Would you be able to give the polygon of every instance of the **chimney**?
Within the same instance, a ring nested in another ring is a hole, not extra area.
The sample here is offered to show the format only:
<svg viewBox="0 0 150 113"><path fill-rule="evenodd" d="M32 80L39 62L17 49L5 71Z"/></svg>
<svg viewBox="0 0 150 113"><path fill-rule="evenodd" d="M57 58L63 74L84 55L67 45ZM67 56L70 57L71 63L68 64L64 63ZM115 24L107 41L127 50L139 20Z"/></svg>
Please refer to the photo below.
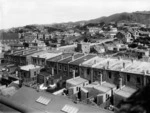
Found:
<svg viewBox="0 0 150 113"><path fill-rule="evenodd" d="M52 70L52 76L54 76L54 69L53 66L51 72Z"/></svg>
<svg viewBox="0 0 150 113"><path fill-rule="evenodd" d="M74 61L74 54L72 54L72 61Z"/></svg>
<svg viewBox="0 0 150 113"><path fill-rule="evenodd" d="M123 69L125 69L125 62L123 62Z"/></svg>
<svg viewBox="0 0 150 113"><path fill-rule="evenodd" d="M26 52L22 51L22 55L26 54L24 53Z"/></svg>
<svg viewBox="0 0 150 113"><path fill-rule="evenodd" d="M119 55L118 60L121 60L121 57Z"/></svg>
<svg viewBox="0 0 150 113"><path fill-rule="evenodd" d="M122 77L120 75L119 80L119 88L121 89L123 85L122 82Z"/></svg>
<svg viewBox="0 0 150 113"><path fill-rule="evenodd" d="M15 53L13 52L15 51L11 50L11 54Z"/></svg>
<svg viewBox="0 0 150 113"><path fill-rule="evenodd" d="M102 84L102 73L100 73L100 82L99 80L101 86Z"/></svg>
<svg viewBox="0 0 150 113"><path fill-rule="evenodd" d="M73 74L73 79L75 79L75 70L72 70Z"/></svg>
<svg viewBox="0 0 150 113"><path fill-rule="evenodd" d="M94 60L94 64L98 63L96 62L98 61Z"/></svg>
<svg viewBox="0 0 150 113"><path fill-rule="evenodd" d="M131 60L132 64L134 61L133 57Z"/></svg>
<svg viewBox="0 0 150 113"><path fill-rule="evenodd" d="M107 68L109 68L109 61L107 61Z"/></svg>

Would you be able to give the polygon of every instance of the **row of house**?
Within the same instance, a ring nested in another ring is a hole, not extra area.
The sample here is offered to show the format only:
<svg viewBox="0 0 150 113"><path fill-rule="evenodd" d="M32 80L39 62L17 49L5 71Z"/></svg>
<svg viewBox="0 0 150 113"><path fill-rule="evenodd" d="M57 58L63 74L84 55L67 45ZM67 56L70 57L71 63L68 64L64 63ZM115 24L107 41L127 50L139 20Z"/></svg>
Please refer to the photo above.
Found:
<svg viewBox="0 0 150 113"><path fill-rule="evenodd" d="M18 50L13 53L8 53L4 55L5 61L12 63L20 64L19 75L21 82L28 83L34 83L43 84L47 86L55 84L60 86L58 87L66 87L68 90L70 96L80 92L79 96L81 100L87 101L91 96L96 101L101 101L99 99L111 100L113 98L108 98L111 97L115 98L115 105L122 99L130 96L135 90L144 86L149 83L150 79L149 74L149 69L150 63L148 62L132 60L117 58L101 57L95 54L71 53L63 53L59 51L52 52L36 50ZM78 86L78 85L71 86L67 84L74 83L68 81L71 79L76 83L81 80L84 84ZM102 96L100 92L104 92L102 94L107 94L107 89L110 92L106 99L106 95ZM81 95L86 95L87 99ZM118 99L116 95L121 97ZM103 103L102 101L98 103L101 104ZM92 92L98 92L93 94ZM112 95L114 94L115 90L115 96ZM103 90L105 91L100 91Z"/></svg>

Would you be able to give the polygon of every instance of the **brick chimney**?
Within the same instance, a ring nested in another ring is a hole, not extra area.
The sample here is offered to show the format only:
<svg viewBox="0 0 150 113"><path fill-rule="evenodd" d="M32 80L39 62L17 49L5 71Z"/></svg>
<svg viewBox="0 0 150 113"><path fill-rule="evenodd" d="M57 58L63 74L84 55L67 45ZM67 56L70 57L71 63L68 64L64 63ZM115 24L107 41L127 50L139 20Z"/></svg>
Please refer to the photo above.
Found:
<svg viewBox="0 0 150 113"><path fill-rule="evenodd" d="M107 62L107 68L109 68L109 66L110 62L108 60Z"/></svg>
<svg viewBox="0 0 150 113"><path fill-rule="evenodd" d="M22 51L22 55L26 54L24 53L26 52Z"/></svg>
<svg viewBox="0 0 150 113"><path fill-rule="evenodd" d="M72 70L73 74L73 80L75 77L75 70Z"/></svg>
<svg viewBox="0 0 150 113"><path fill-rule="evenodd" d="M134 61L133 57L131 60L132 64Z"/></svg>
<svg viewBox="0 0 150 113"><path fill-rule="evenodd" d="M125 69L125 62L123 62L123 69Z"/></svg>
<svg viewBox="0 0 150 113"><path fill-rule="evenodd" d="M120 74L119 81L119 89L122 89L123 84L122 83L122 78Z"/></svg>
<svg viewBox="0 0 150 113"><path fill-rule="evenodd" d="M51 72L52 70L52 76L54 76L54 69L53 66Z"/></svg>
<svg viewBox="0 0 150 113"><path fill-rule="evenodd" d="M100 73L100 81L99 82L101 86L102 84L102 73Z"/></svg>
<svg viewBox="0 0 150 113"><path fill-rule="evenodd" d="M72 54L72 61L74 61L74 54Z"/></svg>
<svg viewBox="0 0 150 113"><path fill-rule="evenodd" d="M94 60L94 64L98 63L96 62L98 61Z"/></svg>

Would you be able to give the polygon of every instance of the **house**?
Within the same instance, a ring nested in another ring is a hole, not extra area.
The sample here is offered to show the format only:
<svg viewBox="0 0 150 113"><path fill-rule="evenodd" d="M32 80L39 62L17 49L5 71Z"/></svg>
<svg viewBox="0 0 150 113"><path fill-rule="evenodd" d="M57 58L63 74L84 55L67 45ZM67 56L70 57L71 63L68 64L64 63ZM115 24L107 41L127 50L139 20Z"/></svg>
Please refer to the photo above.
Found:
<svg viewBox="0 0 150 113"><path fill-rule="evenodd" d="M20 50L14 50L8 51L4 53L4 62L7 63L14 63L16 61L15 56L15 55L19 54L23 54L21 53L25 50L21 49L18 49Z"/></svg>
<svg viewBox="0 0 150 113"><path fill-rule="evenodd" d="M50 34L45 34L45 40L50 40L51 38Z"/></svg>
<svg viewBox="0 0 150 113"><path fill-rule="evenodd" d="M53 77L57 77L55 76L54 76L50 73L46 71L42 71L42 69L39 74L37 76L37 82L38 84L42 84L46 87L50 87L48 86L52 85L56 83L58 79Z"/></svg>
<svg viewBox="0 0 150 113"><path fill-rule="evenodd" d="M64 53L62 54L52 58L48 59L46 62L45 70L39 73L38 76L38 83L43 84L43 82L45 86L48 86L48 84L53 84L51 83L55 84L54 83L58 84L58 83L60 84L60 88L62 86L60 82L58 81L60 80L60 76L57 74L58 68L58 64L59 60L62 60L66 58L71 56L73 54L71 53Z"/></svg>
<svg viewBox="0 0 150 113"><path fill-rule="evenodd" d="M46 67L47 69L51 74L54 74L54 77L57 73L58 67L58 63L59 61L67 58L72 56L73 53L64 53L60 55L49 59L46 61ZM55 73L53 73L53 72L54 72Z"/></svg>
<svg viewBox="0 0 150 113"><path fill-rule="evenodd" d="M109 84L111 83L103 82L102 84L96 83L98 82L94 82L92 83L87 85L82 88L81 89L81 100L86 102L87 104L88 100L89 100L93 102L99 106L102 106L100 107L105 108L112 104L113 104L113 99L112 101L113 96L113 92L116 90L116 86L113 84Z"/></svg>
<svg viewBox="0 0 150 113"><path fill-rule="evenodd" d="M32 64L28 64L30 65L20 66L19 73L19 78L22 80L23 84L28 85L30 85L31 83L31 85L37 82L37 74L39 74L41 69L41 68L42 67L38 66Z"/></svg>
<svg viewBox="0 0 150 113"><path fill-rule="evenodd" d="M14 51L12 50L11 52L7 53L4 54L4 61L7 62L14 63L18 65L24 65L31 64L31 55L35 53L41 52L43 50L37 49L33 49L35 48L31 49L21 49Z"/></svg>
<svg viewBox="0 0 150 113"><path fill-rule="evenodd" d="M30 50L23 51L21 55L20 54L18 60L19 58L19 60L18 64L21 65L25 65L33 63L32 62L32 55L35 55L43 52L43 50L37 49L28 49Z"/></svg>
<svg viewBox="0 0 150 113"><path fill-rule="evenodd" d="M114 106L117 106L122 100L126 100L128 98L134 93L136 92L136 89L130 88L132 87L123 86L122 88L115 91L114 92Z"/></svg>
<svg viewBox="0 0 150 113"><path fill-rule="evenodd" d="M91 47L91 52L98 53L105 53L106 51L105 47L103 46L105 45L100 44L98 45L94 45L92 49Z"/></svg>
<svg viewBox="0 0 150 113"><path fill-rule="evenodd" d="M72 96L76 94L80 91L81 91L81 88L89 84L88 80L85 79L80 77L75 77L75 72L73 76L74 76L74 77L70 79L66 80L66 88L68 91L68 96Z"/></svg>
<svg viewBox="0 0 150 113"><path fill-rule="evenodd" d="M74 61L79 58L84 56L84 54L81 54L77 53L75 54L74 54L71 56L61 60L58 62L57 74L59 75L59 78L61 78L61 81L64 87L65 85L66 80L72 78L73 77L72 73L72 69L71 71L68 64L70 63L68 62Z"/></svg>
<svg viewBox="0 0 150 113"><path fill-rule="evenodd" d="M24 45L22 44L18 44L20 43L16 44L10 44L11 49L24 49Z"/></svg>
<svg viewBox="0 0 150 113"><path fill-rule="evenodd" d="M97 71L96 68L93 67L99 64L99 63L103 63L107 58L103 58L103 57L96 56L96 57L90 59L84 62L80 65L80 75L81 77L86 79L90 81L90 83L93 82L97 81L101 81L101 82L105 80L103 79L101 78L103 78L101 74L102 74L102 70L98 69Z"/></svg>
<svg viewBox="0 0 150 113"><path fill-rule="evenodd" d="M26 36L28 37L24 37L24 42L27 43L36 43L37 42L37 38L35 37L30 37Z"/></svg>
<svg viewBox="0 0 150 113"><path fill-rule="evenodd" d="M76 50L77 52L88 53L90 52L90 44L88 43L78 43L77 46Z"/></svg>
<svg viewBox="0 0 150 113"><path fill-rule="evenodd" d="M3 44L8 44L6 45L13 44L17 44L19 41L19 37L18 33L5 32L1 32L0 35L0 42Z"/></svg>
<svg viewBox="0 0 150 113"><path fill-rule="evenodd" d="M46 60L57 56L63 54L60 52L61 53L56 53L46 52L42 54L37 54L39 55L35 54L37 55L32 55L32 62L34 65L38 65L44 67L46 63Z"/></svg>
<svg viewBox="0 0 150 113"><path fill-rule="evenodd" d="M72 72L74 69L75 71L75 76L79 76L80 74L80 70L79 69L81 68L79 68L82 63L91 59L92 58L96 57L96 55L94 54L86 54L88 55L84 54L84 56L70 62L69 63L69 74L71 77L73 73Z"/></svg>
<svg viewBox="0 0 150 113"><path fill-rule="evenodd" d="M116 38L124 43L129 43L133 42L133 38L131 33L129 32L120 31L116 34Z"/></svg>
<svg viewBox="0 0 150 113"><path fill-rule="evenodd" d="M44 38L44 34L38 34L38 38L36 39L40 40L44 40L45 36Z"/></svg>

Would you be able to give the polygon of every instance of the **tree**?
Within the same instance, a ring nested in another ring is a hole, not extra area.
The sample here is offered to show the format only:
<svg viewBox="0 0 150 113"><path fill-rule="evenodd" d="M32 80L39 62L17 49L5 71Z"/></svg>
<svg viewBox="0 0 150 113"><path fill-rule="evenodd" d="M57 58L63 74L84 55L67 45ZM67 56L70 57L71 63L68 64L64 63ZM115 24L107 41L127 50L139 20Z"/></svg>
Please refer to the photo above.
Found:
<svg viewBox="0 0 150 113"><path fill-rule="evenodd" d="M30 46L29 45L29 44L25 42L23 44L25 48Z"/></svg>

